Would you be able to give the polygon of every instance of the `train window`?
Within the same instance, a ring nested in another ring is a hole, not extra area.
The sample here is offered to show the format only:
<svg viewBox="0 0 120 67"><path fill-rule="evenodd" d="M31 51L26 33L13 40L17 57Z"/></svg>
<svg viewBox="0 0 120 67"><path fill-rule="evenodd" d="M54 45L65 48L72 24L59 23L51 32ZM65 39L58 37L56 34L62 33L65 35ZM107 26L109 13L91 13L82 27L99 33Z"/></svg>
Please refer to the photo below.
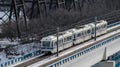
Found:
<svg viewBox="0 0 120 67"><path fill-rule="evenodd" d="M51 42L51 47L53 47L53 42Z"/></svg>
<svg viewBox="0 0 120 67"><path fill-rule="evenodd" d="M58 40L59 45L60 44L63 43L63 40Z"/></svg>
<svg viewBox="0 0 120 67"><path fill-rule="evenodd" d="M78 37L81 36L81 33L78 33Z"/></svg>
<svg viewBox="0 0 120 67"><path fill-rule="evenodd" d="M62 40L62 44L64 42L63 38Z"/></svg>
<svg viewBox="0 0 120 67"><path fill-rule="evenodd" d="M107 27L105 26L107 25L103 25L103 28Z"/></svg>
<svg viewBox="0 0 120 67"><path fill-rule="evenodd" d="M69 41L73 38L70 36L68 38L67 36L67 41Z"/></svg>
<svg viewBox="0 0 120 67"><path fill-rule="evenodd" d="M106 25L105 23L104 28L108 26Z"/></svg>
<svg viewBox="0 0 120 67"><path fill-rule="evenodd" d="M57 41L56 40L55 45L57 45Z"/></svg>
<svg viewBox="0 0 120 67"><path fill-rule="evenodd" d="M98 27L96 27L96 30L98 30Z"/></svg>
<svg viewBox="0 0 120 67"><path fill-rule="evenodd" d="M70 39L70 37L67 37L67 41L71 40Z"/></svg>
<svg viewBox="0 0 120 67"><path fill-rule="evenodd" d="M66 40L68 39L64 38L64 42L68 41Z"/></svg>
<svg viewBox="0 0 120 67"><path fill-rule="evenodd" d="M101 26L98 26L97 29L97 30L101 30L100 29Z"/></svg>
<svg viewBox="0 0 120 67"><path fill-rule="evenodd" d="M101 28L99 27L96 29L99 30Z"/></svg>
<svg viewBox="0 0 120 67"><path fill-rule="evenodd" d="M48 41L43 41L42 43L42 47L47 48L51 47L50 46L50 42Z"/></svg>
<svg viewBox="0 0 120 67"><path fill-rule="evenodd" d="M94 31L94 27L92 27L92 31Z"/></svg>
<svg viewBox="0 0 120 67"><path fill-rule="evenodd" d="M75 38L76 38L75 34L74 37Z"/></svg>
<svg viewBox="0 0 120 67"><path fill-rule="evenodd" d="M85 35L83 34L85 33L81 32L81 36Z"/></svg>
<svg viewBox="0 0 120 67"><path fill-rule="evenodd" d="M98 29L102 28L102 26L99 26Z"/></svg>
<svg viewBox="0 0 120 67"><path fill-rule="evenodd" d="M70 41L72 38L72 36L70 36Z"/></svg>
<svg viewBox="0 0 120 67"><path fill-rule="evenodd" d="M87 33L90 33L90 30L88 30Z"/></svg>
<svg viewBox="0 0 120 67"><path fill-rule="evenodd" d="M63 43L63 39L59 40L58 39L58 44L61 45ZM57 45L57 41L56 40L55 45Z"/></svg>
<svg viewBox="0 0 120 67"><path fill-rule="evenodd" d="M102 28L105 28L105 25L103 25Z"/></svg>
<svg viewBox="0 0 120 67"><path fill-rule="evenodd" d="M68 37L67 39L69 42L70 38L70 37Z"/></svg>

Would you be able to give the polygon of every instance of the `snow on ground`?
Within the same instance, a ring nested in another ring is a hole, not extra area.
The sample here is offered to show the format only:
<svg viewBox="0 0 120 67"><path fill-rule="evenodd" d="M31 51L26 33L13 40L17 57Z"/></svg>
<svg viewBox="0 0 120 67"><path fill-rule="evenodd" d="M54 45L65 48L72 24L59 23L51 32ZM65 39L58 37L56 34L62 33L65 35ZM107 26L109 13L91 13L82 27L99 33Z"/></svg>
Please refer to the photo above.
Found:
<svg viewBox="0 0 120 67"><path fill-rule="evenodd" d="M1 39L0 42L0 48L4 48L9 45L16 45L20 43L16 42L12 42L9 40L5 38L3 39Z"/></svg>
<svg viewBox="0 0 120 67"><path fill-rule="evenodd" d="M40 43L34 43L36 42L25 44L20 44L17 42L11 42L7 39L0 39L0 48L6 48L6 47L11 45L16 45L14 47L12 46L12 49L9 49L10 53L15 54L16 53L19 55L8 55L6 54L5 50L1 50L0 55L0 63L4 62L10 59L6 58L9 57L14 58L16 57L27 54L31 52L33 52L40 49ZM5 56L7 55L7 57Z"/></svg>
<svg viewBox="0 0 120 67"><path fill-rule="evenodd" d="M40 49L40 43L31 43L27 44L21 44L17 46L14 47L14 49L18 52L16 53L23 54L21 53L25 54L28 54L29 53Z"/></svg>
<svg viewBox="0 0 120 67"><path fill-rule="evenodd" d="M0 53L0 63L1 63L8 60L8 58L6 58L6 55L4 51L3 51L1 52Z"/></svg>

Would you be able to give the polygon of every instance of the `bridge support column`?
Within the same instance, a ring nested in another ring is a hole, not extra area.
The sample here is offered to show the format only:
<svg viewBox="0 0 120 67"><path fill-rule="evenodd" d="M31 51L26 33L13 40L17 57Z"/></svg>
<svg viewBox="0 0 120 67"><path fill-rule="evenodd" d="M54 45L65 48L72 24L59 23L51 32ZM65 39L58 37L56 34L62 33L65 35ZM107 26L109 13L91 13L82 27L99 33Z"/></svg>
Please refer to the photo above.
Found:
<svg viewBox="0 0 120 67"><path fill-rule="evenodd" d="M109 60L107 61L102 61L92 66L93 67L115 67L115 61L111 61Z"/></svg>
<svg viewBox="0 0 120 67"><path fill-rule="evenodd" d="M115 67L115 61L107 60L107 48L105 47L103 56L103 60L100 62L92 66L93 67Z"/></svg>

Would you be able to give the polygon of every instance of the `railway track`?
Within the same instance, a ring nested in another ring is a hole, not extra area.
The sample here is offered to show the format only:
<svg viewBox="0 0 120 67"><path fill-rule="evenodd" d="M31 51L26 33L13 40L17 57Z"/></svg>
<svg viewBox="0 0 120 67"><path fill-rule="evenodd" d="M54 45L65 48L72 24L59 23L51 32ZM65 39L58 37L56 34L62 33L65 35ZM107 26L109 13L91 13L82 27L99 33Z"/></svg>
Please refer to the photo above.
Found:
<svg viewBox="0 0 120 67"><path fill-rule="evenodd" d="M33 59L29 61L25 62L24 63L17 65L15 67L27 67L29 65L33 64L34 63L38 62L38 61L44 60L44 59L49 58L50 56L53 56L57 54L51 54L51 55L43 55L43 56L40 56ZM81 49L71 53L63 57L66 57L73 54L74 53L89 47L92 46L93 44L90 44L89 46L87 46ZM108 30L108 33L112 32L117 30L120 29L120 26L115 27L114 29L110 29L110 30ZM102 41L102 40L99 41L97 41L94 44L95 44ZM63 58L62 57L58 59L53 61L53 62ZM103 40L108 39L106 38ZM44 67L45 65L41 66ZM51 64L52 62L48 64ZM113 37L114 35L112 35ZM73 46L74 48L75 46ZM71 46L70 48L72 48ZM75 45L78 46L78 45ZM46 65L48 65L46 64ZM106 33L107 34L107 33ZM116 35L116 34L115 34ZM102 36L102 35L101 36ZM110 36L111 37L111 36ZM69 49L69 48L68 48ZM66 49L67 50L67 49ZM62 51L61 52L62 52Z"/></svg>

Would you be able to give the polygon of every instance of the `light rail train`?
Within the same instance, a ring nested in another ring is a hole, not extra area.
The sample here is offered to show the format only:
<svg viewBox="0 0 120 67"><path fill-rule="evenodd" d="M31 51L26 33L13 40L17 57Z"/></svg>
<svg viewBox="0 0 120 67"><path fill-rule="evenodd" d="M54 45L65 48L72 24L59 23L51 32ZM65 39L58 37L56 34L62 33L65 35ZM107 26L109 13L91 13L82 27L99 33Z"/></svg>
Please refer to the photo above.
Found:
<svg viewBox="0 0 120 67"><path fill-rule="evenodd" d="M95 37L95 32L96 32L96 36L99 36L103 34L107 33L107 26L108 22L104 20L99 20L101 21L97 21L95 25L95 23L90 23L82 26L78 26L74 28L64 31L59 33L58 40L58 48L60 52L62 50L68 48L74 45L81 43L94 37ZM46 37L43 37L41 40L41 51L45 52L49 52L53 53L57 52L57 34L52 34L54 35L50 35ZM95 30L96 27L96 31Z"/></svg>

